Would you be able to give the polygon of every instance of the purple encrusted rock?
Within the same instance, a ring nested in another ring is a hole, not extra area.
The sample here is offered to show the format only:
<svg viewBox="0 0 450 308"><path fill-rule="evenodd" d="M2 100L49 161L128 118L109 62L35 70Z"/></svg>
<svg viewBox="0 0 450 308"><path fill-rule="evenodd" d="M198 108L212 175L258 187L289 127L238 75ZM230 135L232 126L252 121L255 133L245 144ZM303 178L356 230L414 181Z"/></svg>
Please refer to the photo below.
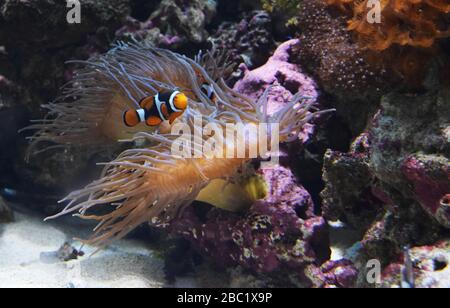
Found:
<svg viewBox="0 0 450 308"><path fill-rule="evenodd" d="M407 283L413 283L416 288L450 288L450 268L449 264L450 260L450 241L447 238L432 245L414 247L408 250L412 265L412 274L413 279ZM380 287L389 288L399 288L407 282L402 274L405 270L405 260L403 254L383 269Z"/></svg>
<svg viewBox="0 0 450 308"><path fill-rule="evenodd" d="M314 80L303 73L299 65L290 62L290 53L292 48L296 45L300 43L298 39L293 39L281 44L277 49L272 57L262 66L251 71L247 69L245 65L241 65L241 68L244 72L244 77L234 85L234 90L255 99L261 96L268 87L271 87L269 91L269 105L268 109L269 113L275 112L281 108L292 99L294 94L300 93L309 99L316 101L318 96L318 92ZM303 134L300 134L300 140L305 143L314 131L313 125L307 124L304 128Z"/></svg>
<svg viewBox="0 0 450 308"><path fill-rule="evenodd" d="M243 214L229 212L212 207L203 218L196 213L196 204L186 209L180 218L171 223L167 228L174 234L180 235L189 240L197 250L220 265L225 266L234 266L238 265L257 273L287 272L298 280L302 277L301 283L308 285L313 285L312 281L304 274L305 269L310 266L316 267L329 259L330 254L327 224L323 218L314 215L312 210L313 206L309 193L302 187L295 182L295 178L289 170L283 167L277 167L273 169L262 169L261 174L264 178L268 186L268 195L265 199L255 202L247 212Z"/></svg>
<svg viewBox="0 0 450 308"><path fill-rule="evenodd" d="M403 173L413 187L414 196L425 210L428 213L444 226L450 229L450 206L446 197L450 191L450 167L447 160L443 157L430 157L426 155L412 155L405 160L401 168Z"/></svg>
<svg viewBox="0 0 450 308"><path fill-rule="evenodd" d="M407 214L411 217L417 217L419 223L424 220L417 213L415 207L419 206L443 227L450 228L450 209L445 197L450 193L450 179L449 160L450 140L448 132L450 124L448 115L450 111L448 102L450 93L447 88L439 91L430 91L420 95L408 95L396 93L391 93L383 98L381 110L375 117L369 133L372 146L370 148L370 168L376 178L390 191L389 196L399 205L409 209Z"/></svg>
<svg viewBox="0 0 450 308"><path fill-rule="evenodd" d="M283 43L279 46L272 57L271 56L265 65L250 71L246 71L243 79L236 83L234 89L239 92L254 98L258 98L267 87L272 86L270 98L274 101L283 103L291 98L293 94L299 92L305 95L316 99L318 95L316 88L315 82L303 73L300 67L296 64L290 63L290 52L292 47L299 43L299 40L295 39Z"/></svg>
<svg viewBox="0 0 450 308"><path fill-rule="evenodd" d="M325 184L325 189L320 193L323 201L322 209L324 218L332 221L341 220L355 229L364 230L368 228L383 209L384 204L389 199L380 188L375 185L376 181L369 165L370 157L369 153L370 145L367 134L363 133L352 143L350 151L345 153L328 149L324 157L323 176Z"/></svg>
<svg viewBox="0 0 450 308"><path fill-rule="evenodd" d="M350 288L355 286L356 280L358 275L358 271L351 261L344 259L336 261L329 261L322 265L321 269L324 275L325 287L331 287Z"/></svg>

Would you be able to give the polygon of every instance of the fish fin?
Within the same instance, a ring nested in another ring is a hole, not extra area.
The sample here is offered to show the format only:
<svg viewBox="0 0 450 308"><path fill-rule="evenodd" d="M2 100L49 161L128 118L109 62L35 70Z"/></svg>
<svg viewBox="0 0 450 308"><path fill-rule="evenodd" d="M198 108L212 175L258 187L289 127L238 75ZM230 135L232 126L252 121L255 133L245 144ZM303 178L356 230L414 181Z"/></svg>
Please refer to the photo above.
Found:
<svg viewBox="0 0 450 308"><path fill-rule="evenodd" d="M162 122L162 121L159 117L155 116L151 116L146 120L146 124L149 126L157 126L161 124Z"/></svg>
<svg viewBox="0 0 450 308"><path fill-rule="evenodd" d="M154 103L154 98L151 96L144 98L139 102L140 107L144 109L149 110L153 107Z"/></svg>
<svg viewBox="0 0 450 308"><path fill-rule="evenodd" d="M173 124L173 123L177 118L183 114L183 112L176 112L172 113L169 117L169 123L172 124Z"/></svg>
<svg viewBox="0 0 450 308"><path fill-rule="evenodd" d="M166 119L169 118L170 115L169 114L168 109L166 105L167 104L162 104L161 107L161 112Z"/></svg>
<svg viewBox="0 0 450 308"><path fill-rule="evenodd" d="M134 110L127 110L129 111L125 111L123 115L123 121L125 125L129 127L133 127L140 123L138 111Z"/></svg>

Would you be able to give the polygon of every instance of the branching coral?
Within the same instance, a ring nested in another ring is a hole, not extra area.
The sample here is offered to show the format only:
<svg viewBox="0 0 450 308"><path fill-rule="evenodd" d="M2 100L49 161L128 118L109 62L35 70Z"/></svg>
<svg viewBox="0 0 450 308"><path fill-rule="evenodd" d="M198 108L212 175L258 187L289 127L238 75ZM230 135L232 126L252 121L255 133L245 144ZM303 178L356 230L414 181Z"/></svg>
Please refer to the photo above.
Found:
<svg viewBox="0 0 450 308"><path fill-rule="evenodd" d="M225 131L227 123L257 124L262 123L279 123L279 140L283 142L295 139L305 124L323 111L317 111L313 104L298 94L294 96L292 102L269 116L267 108L267 91L256 102L230 89L221 77L228 66L218 64L216 55L209 53L194 60L165 50L157 49L141 43L130 44L120 44L105 55L86 61L85 67L67 87L59 100L47 106L55 119L47 119L31 127L39 130L32 139L33 145L42 141L51 141L62 144L82 144L115 143L118 138L127 138L137 144L139 148L130 148L106 165L100 179L79 190L68 195L64 200L70 202L58 216L78 211L81 218L99 220L94 236L88 243L100 245L108 244L110 240L123 237L139 224L148 221L158 222L170 220L194 200L200 191L215 179L228 179L234 176L239 168L251 159L247 154L240 158L211 158L200 153L203 144L212 138L216 143L225 142L224 150L232 146L219 134L204 136L201 130L204 124L214 123ZM155 132L139 126L140 131L131 131L122 124L120 117L125 109L136 106L140 98L153 94L162 89L180 89L190 97L189 108L178 121L187 125L191 132L202 137L193 139L191 149L186 157L174 156L172 150L180 136L179 134ZM87 214L99 205L110 205L113 209L105 215ZM214 89L215 98L211 99L201 91L201 85L206 82ZM261 140L257 138L247 138L245 145L246 153ZM199 118L201 126L195 125Z"/></svg>

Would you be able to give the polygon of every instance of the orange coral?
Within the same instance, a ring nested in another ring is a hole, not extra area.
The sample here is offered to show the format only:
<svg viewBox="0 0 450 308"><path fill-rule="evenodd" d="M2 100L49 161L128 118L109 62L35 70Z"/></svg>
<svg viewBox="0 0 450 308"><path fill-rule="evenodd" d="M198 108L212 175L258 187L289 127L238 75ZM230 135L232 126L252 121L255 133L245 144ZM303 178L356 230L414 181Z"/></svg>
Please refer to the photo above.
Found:
<svg viewBox="0 0 450 308"><path fill-rule="evenodd" d="M450 36L450 30L448 24L445 23L446 14L450 12L450 5L449 0L380 0L381 14L381 23L370 23L367 17L372 8L369 4L369 0L325 0L330 5L337 6L353 15L348 24L349 29L356 33L357 40L362 46L374 51L382 51L395 44L427 48L432 46L436 39L442 38Z"/></svg>
<svg viewBox="0 0 450 308"><path fill-rule="evenodd" d="M439 53L436 42L437 40L450 37L450 27L449 20L450 4L449 0L379 0L381 23L370 22L368 17L373 13L374 3L367 0L324 0L327 4L338 8L349 16L348 29L354 33L357 42L363 49L367 50L370 58L389 66L409 84L415 87L420 86L427 70L430 55Z"/></svg>

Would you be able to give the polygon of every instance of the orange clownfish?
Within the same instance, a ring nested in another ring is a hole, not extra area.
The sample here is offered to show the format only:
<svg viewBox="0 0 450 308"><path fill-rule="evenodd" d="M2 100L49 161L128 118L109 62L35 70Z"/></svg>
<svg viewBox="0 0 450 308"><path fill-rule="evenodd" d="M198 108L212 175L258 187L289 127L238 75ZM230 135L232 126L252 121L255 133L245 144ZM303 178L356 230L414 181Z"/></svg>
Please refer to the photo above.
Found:
<svg viewBox="0 0 450 308"><path fill-rule="evenodd" d="M212 86L207 83L203 83L201 87L201 89L202 93L206 95L210 100L215 101L216 101L216 95L213 86Z"/></svg>
<svg viewBox="0 0 450 308"><path fill-rule="evenodd" d="M164 92L158 93L154 96L144 97L139 103L141 109L131 109L124 112L123 119L126 126L133 127L144 121L149 126L157 126L167 120L171 125L175 120L175 119L182 115L188 106L188 98L184 93L177 91L172 91L170 92Z"/></svg>

